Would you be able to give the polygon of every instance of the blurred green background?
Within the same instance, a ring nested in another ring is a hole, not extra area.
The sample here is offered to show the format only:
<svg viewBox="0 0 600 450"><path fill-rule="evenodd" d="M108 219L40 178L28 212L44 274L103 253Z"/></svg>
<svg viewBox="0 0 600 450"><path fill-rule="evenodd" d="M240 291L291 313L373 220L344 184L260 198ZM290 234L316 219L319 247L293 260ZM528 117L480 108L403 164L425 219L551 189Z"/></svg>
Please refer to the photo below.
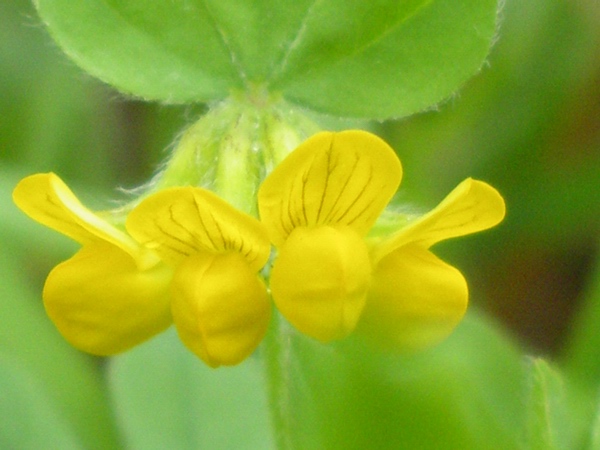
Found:
<svg viewBox="0 0 600 450"><path fill-rule="evenodd" d="M507 0L501 13L499 37L483 70L459 92L435 110L395 122L373 124L374 130L390 142L403 162L405 176L397 200L425 210L434 205L467 176L487 180L505 196L508 212L504 224L488 232L439 245L437 252L462 270L470 284L473 310L488 313L525 353L550 357L597 386L600 375L600 267L598 260L600 225L600 3L596 0ZM128 366L140 353L107 367L106 362L78 353L63 342L43 313L41 294L44 278L52 267L72 254L75 244L28 220L11 202L11 191L19 179L31 173L53 171L60 175L89 206L106 208L124 195L115 188L130 189L148 180L179 132L202 113L203 107L155 105L128 99L79 70L51 40L28 0L0 0L0 341L0 415L6 425L0 433L0 448L13 448L14 442L31 449L43 441L47 448L119 448L125 441L133 448L166 448L186 433L182 431L149 446L140 430L167 419L182 425L178 418L122 416L130 404L118 398L157 397L156 392L168 392L169 377L145 391L138 385L112 379L110 374L134 371L129 379L144 376ZM153 360L159 370L186 365L172 377L193 376L198 379L179 381L204 397L211 391L217 410L221 401L215 393L248 382L244 372L226 371L225 382L190 360L174 363ZM264 409L265 399L248 388L244 397L227 400L239 406L237 422L251 421L258 444L253 447L247 435L241 447L233 441L207 441L214 448L269 448L263 431L269 427L248 408L248 403ZM168 358L182 349L171 347L161 354ZM190 443L197 444L204 438L186 436ZM158 409L170 401L166 394Z"/></svg>

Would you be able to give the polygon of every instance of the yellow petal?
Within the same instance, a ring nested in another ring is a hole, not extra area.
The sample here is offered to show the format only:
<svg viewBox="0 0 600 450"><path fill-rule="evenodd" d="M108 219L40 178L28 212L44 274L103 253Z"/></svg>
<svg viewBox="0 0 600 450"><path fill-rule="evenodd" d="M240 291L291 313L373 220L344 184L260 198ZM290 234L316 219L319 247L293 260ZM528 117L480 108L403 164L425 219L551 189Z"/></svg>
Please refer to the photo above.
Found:
<svg viewBox="0 0 600 450"><path fill-rule="evenodd" d="M13 200L19 208L33 219L69 237L82 244L103 241L109 242L135 257L138 253L138 246L129 236L83 206L71 191L58 176L52 173L31 175L20 181L13 192Z"/></svg>
<svg viewBox="0 0 600 450"><path fill-rule="evenodd" d="M216 255L193 255L183 261L177 268L172 287L172 313L179 336L185 345L211 367L238 364L252 353L265 335L270 318L271 309L265 285L243 257L239 253L228 252Z"/></svg>
<svg viewBox="0 0 600 450"><path fill-rule="evenodd" d="M445 263L423 247L411 245L396 251L383 258L375 268L372 282L363 314L357 328L357 332L367 337L383 348L400 351L414 351L437 343L448 336L464 315L468 301L468 289L465 279L457 269Z"/></svg>
<svg viewBox="0 0 600 450"><path fill-rule="evenodd" d="M434 209L401 230L389 239L375 248L373 254L373 259L377 261L389 253L407 244L415 244L427 248L439 241L454 237L462 236L484 230L494 226L501 222L505 215L505 206L503 198L495 189L486 183L469 178L461 183Z"/></svg>
<svg viewBox="0 0 600 450"><path fill-rule="evenodd" d="M238 252L243 255L255 271L260 270L268 259L270 252L270 244L265 230L261 223L252 217L237 210L216 195L204 189L192 187L177 187L163 190L148 197L132 210L127 218L126 227L128 231L137 241L154 250L164 259L174 264L180 263L185 257L201 252L212 251L220 252L229 250Z"/></svg>
<svg viewBox="0 0 600 450"><path fill-rule="evenodd" d="M270 284L274 301L281 312L298 330L312 337L325 342L344 337L353 331L363 309L369 284L371 270L367 247L363 239L351 228L335 228L322 226L314 228L296 228L283 245L272 269Z"/></svg>
<svg viewBox="0 0 600 450"><path fill-rule="evenodd" d="M123 351L144 341L168 327L171 322L168 293L168 287L173 272L163 264L140 272L131 256L105 241L85 246L73 257L55 267L47 278L43 294L46 311L61 333L72 345L87 352L99 355L109 355Z"/></svg>
<svg viewBox="0 0 600 450"><path fill-rule="evenodd" d="M398 188L402 173L400 162L391 148L377 136L363 131L352 130L338 133L324 132L315 135L303 143L286 158L265 180L259 190L258 201L261 219L268 229L271 241L280 247L295 227L322 225L349 226L362 236L366 234Z"/></svg>

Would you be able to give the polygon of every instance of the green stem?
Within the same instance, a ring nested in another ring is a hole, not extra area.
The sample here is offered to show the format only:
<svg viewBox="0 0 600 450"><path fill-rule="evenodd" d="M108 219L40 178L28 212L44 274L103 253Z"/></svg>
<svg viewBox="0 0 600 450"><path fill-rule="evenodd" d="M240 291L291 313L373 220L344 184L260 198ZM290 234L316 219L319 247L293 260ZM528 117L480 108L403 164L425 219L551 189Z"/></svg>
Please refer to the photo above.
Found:
<svg viewBox="0 0 600 450"><path fill-rule="evenodd" d="M263 355L268 394L268 398L275 438L277 450L288 450L293 448L291 436L292 422L289 381L290 375L290 335L286 331L281 317L274 309L274 316L271 322L271 327L265 339L263 349Z"/></svg>

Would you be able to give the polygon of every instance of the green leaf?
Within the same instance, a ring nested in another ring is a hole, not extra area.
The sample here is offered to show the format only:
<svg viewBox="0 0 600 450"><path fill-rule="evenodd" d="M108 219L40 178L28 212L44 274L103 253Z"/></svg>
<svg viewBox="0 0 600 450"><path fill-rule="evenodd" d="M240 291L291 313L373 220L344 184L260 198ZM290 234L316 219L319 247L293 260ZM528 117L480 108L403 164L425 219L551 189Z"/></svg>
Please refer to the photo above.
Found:
<svg viewBox="0 0 600 450"><path fill-rule="evenodd" d="M0 347L5 354L21 366L22 370L35 375L35 382L39 384L43 397L49 399L47 409L52 409L56 415L62 416L73 428L79 441L85 444L86 448L106 449L117 448L117 441L99 368L91 358L70 347L58 333L43 311L40 298L31 292L26 280L15 268L24 266L11 247L6 243L0 242L0 336ZM4 391L0 388L0 403L4 402ZM63 448L59 446L42 446L36 448ZM15 445L0 448L21 448Z"/></svg>
<svg viewBox="0 0 600 450"><path fill-rule="evenodd" d="M113 359L110 366L110 376L112 391L118 417L129 449L230 449L265 449L273 448L264 386L258 361L248 360L241 365L231 368L210 369L191 353L186 350L178 340L174 331L170 330L147 343Z"/></svg>
<svg viewBox="0 0 600 450"><path fill-rule="evenodd" d="M487 322L471 314L450 339L434 349L410 356L382 354L356 341L326 346L307 339L290 330L291 342L282 372L286 382L276 395L281 403L282 424L288 424L286 432L291 435L292 448L313 449L329 448L358 449L372 448L385 449L515 449L524 420L521 403L523 374L519 356L514 347Z"/></svg>
<svg viewBox="0 0 600 450"><path fill-rule="evenodd" d="M595 270L582 297L582 305L574 317L572 326L570 327L571 333L567 338L566 343L563 348L562 357L565 369L574 379L595 393L600 385L600 329L598 325L600 321L600 258L595 263Z"/></svg>
<svg viewBox="0 0 600 450"><path fill-rule="evenodd" d="M578 430L576 425L579 412L571 409L568 389L559 372L555 370L545 361L541 359L533 359L529 368L529 394L527 399L528 411L526 438L527 448L533 450L551 450L580 448L575 442L575 437Z"/></svg>
<svg viewBox="0 0 600 450"><path fill-rule="evenodd" d="M532 361L530 394L529 399L527 442L532 450L553 450L565 447L558 444L557 428L566 418L564 408L564 387L558 374L544 361L540 359Z"/></svg>
<svg viewBox="0 0 600 450"><path fill-rule="evenodd" d="M595 412L595 416L593 420L589 437L589 444L586 448L590 450L600 450L600 406Z"/></svg>
<svg viewBox="0 0 600 450"><path fill-rule="evenodd" d="M69 56L91 74L127 93L149 99L173 102L204 102L227 97L233 89L252 91L257 87L309 108L335 115L380 119L405 115L427 108L447 97L479 69L485 59L495 32L497 0L380 0L368 2L360 0L302 0L291 2L272 0L189 0L185 2L128 0L89 0L75 4L67 0L35 0L38 10L53 36Z"/></svg>
<svg viewBox="0 0 600 450"><path fill-rule="evenodd" d="M1 350L0 355L0 382L1 390L0 413L0 448L7 449L34 450L48 448L70 450L82 449L82 447L68 421L60 411L56 409L44 388L40 384L40 380L12 358L8 357Z"/></svg>
<svg viewBox="0 0 600 450"><path fill-rule="evenodd" d="M242 85L242 75L237 68L227 42L210 10L209 3L200 0L183 2L131 0L93 0L74 3L68 0L36 0L35 4L41 17L45 21L53 36L71 58L91 74L127 93L150 99L158 99L172 102L205 101L225 97L231 88Z"/></svg>
<svg viewBox="0 0 600 450"><path fill-rule="evenodd" d="M282 90L287 99L313 109L338 115L379 119L404 116L427 108L446 98L480 68L486 56L495 33L497 0L439 0L417 1L380 0L372 2L339 0L327 2L315 2L273 80L273 88Z"/></svg>

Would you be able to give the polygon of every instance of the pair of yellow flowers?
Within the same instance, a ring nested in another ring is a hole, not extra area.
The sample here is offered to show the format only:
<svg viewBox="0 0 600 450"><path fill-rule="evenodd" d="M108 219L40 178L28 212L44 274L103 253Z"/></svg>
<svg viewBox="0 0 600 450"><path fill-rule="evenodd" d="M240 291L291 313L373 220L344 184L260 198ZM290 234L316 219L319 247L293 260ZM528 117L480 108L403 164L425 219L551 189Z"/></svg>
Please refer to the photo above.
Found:
<svg viewBox="0 0 600 450"><path fill-rule="evenodd" d="M378 137L364 131L322 132L304 142L267 176L257 193L260 220L239 211L208 190L197 187L172 187L149 195L129 212L123 230L84 207L55 174L38 174L23 179L13 192L16 204L31 217L83 244L79 252L50 271L43 294L46 311L66 339L81 350L100 355L116 354L142 342L174 323L183 343L210 366L234 365L249 357L265 335L271 316L271 297L282 315L302 333L324 342L343 338L354 331L388 348L411 349L432 344L449 334L465 313L468 300L467 283L460 272L428 251L437 241L486 229L500 222L506 213L502 197L488 184L468 178L452 191L435 209L385 237L368 234L399 186L402 174L401 163L391 148ZM271 243L277 249L270 265Z"/></svg>

